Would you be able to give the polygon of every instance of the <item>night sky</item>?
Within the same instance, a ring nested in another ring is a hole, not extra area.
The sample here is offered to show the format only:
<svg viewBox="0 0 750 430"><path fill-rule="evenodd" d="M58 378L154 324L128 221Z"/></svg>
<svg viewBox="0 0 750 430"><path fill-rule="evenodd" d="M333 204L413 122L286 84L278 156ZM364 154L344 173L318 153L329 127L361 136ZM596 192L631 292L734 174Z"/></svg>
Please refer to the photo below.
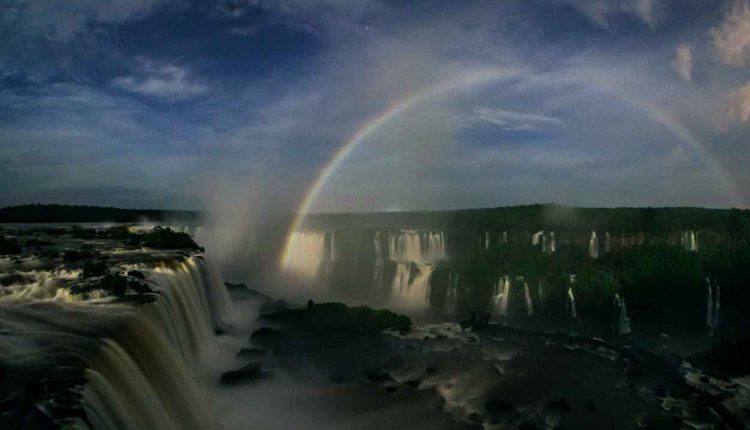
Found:
<svg viewBox="0 0 750 430"><path fill-rule="evenodd" d="M550 202L586 206L678 206L749 207L750 199L750 0L514 0L502 1L288 0L188 1L154 0L0 0L0 206L33 202L197 209L236 202L272 210L294 210L332 157L354 135L396 105L402 110L372 128L330 174L310 209L321 211L439 209ZM498 77L475 83L454 85L489 71Z"/></svg>

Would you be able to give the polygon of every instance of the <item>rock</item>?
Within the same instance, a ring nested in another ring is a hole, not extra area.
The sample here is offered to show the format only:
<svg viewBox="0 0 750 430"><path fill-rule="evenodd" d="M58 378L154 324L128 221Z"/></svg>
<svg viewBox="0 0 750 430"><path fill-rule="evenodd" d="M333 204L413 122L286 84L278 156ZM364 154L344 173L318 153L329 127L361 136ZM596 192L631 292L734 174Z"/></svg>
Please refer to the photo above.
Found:
<svg viewBox="0 0 750 430"><path fill-rule="evenodd" d="M370 369L364 369L363 373L369 381L377 383L383 383L391 379L391 376L387 372L383 372L378 370Z"/></svg>
<svg viewBox="0 0 750 430"><path fill-rule="evenodd" d="M513 404L505 400L501 399L493 399L485 402L484 407L487 412L491 414L505 413L514 410L515 408Z"/></svg>
<svg viewBox="0 0 750 430"><path fill-rule="evenodd" d="M395 393L397 391L397 387L395 386L389 386L384 388L387 393Z"/></svg>
<svg viewBox="0 0 750 430"><path fill-rule="evenodd" d="M586 401L585 407L587 411L594 412L598 409L597 408L596 404L592 401L588 401L587 403Z"/></svg>
<svg viewBox="0 0 750 430"><path fill-rule="evenodd" d="M529 421L525 421L518 426L518 430L539 430L539 427L535 424Z"/></svg>
<svg viewBox="0 0 750 430"><path fill-rule="evenodd" d="M254 381L267 376L268 374L262 370L261 362L251 362L237 370L224 372L221 376L220 381L222 385L231 385Z"/></svg>
<svg viewBox="0 0 750 430"><path fill-rule="evenodd" d="M418 388L421 383L421 381L417 379L416 380L412 380L406 381L406 385L413 388Z"/></svg>
<svg viewBox="0 0 750 430"><path fill-rule="evenodd" d="M274 344L283 338L283 334L275 329L267 327L263 327L252 333L250 340L254 343L267 346Z"/></svg>
<svg viewBox="0 0 750 430"><path fill-rule="evenodd" d="M489 323L491 316L488 312L471 312L471 321L470 323L472 328L479 328L486 327Z"/></svg>
<svg viewBox="0 0 750 430"><path fill-rule="evenodd" d="M547 410L553 412L566 413L570 412L570 406L568 402L563 399L558 400L549 400L546 406Z"/></svg>

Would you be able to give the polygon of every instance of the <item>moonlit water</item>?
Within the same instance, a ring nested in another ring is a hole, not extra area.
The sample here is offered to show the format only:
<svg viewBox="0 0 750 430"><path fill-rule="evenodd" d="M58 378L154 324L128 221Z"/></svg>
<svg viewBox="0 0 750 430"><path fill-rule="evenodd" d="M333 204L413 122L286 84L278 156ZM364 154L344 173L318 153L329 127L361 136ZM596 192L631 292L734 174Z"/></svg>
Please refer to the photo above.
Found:
<svg viewBox="0 0 750 430"><path fill-rule="evenodd" d="M591 236L589 240L588 252L590 258L597 259L599 256L599 245L598 238L596 232L592 231Z"/></svg>
<svg viewBox="0 0 750 430"><path fill-rule="evenodd" d="M613 301L614 301L615 315L613 331L619 335L631 333L630 320L627 314L627 310L624 298L625 297L621 298L619 294L615 293Z"/></svg>
<svg viewBox="0 0 750 430"><path fill-rule="evenodd" d="M448 279L448 284L446 292L445 305L445 314L452 315L456 314L459 288L461 280L460 279L460 273L456 273L450 272Z"/></svg>
<svg viewBox="0 0 750 430"><path fill-rule="evenodd" d="M288 254L283 262L283 268L288 271L309 280L315 279L318 275L324 260L326 246L325 241L325 232L317 231L295 231L289 236Z"/></svg>
<svg viewBox="0 0 750 430"><path fill-rule="evenodd" d="M493 312L498 315L505 316L507 315L507 309L509 301L510 289L510 278L507 276L503 276L498 279L494 286L491 302Z"/></svg>
<svg viewBox="0 0 750 430"><path fill-rule="evenodd" d="M720 302L720 288L718 282L713 281L708 276L705 281L706 285L706 324L711 330L715 330L719 326Z"/></svg>
<svg viewBox="0 0 750 430"><path fill-rule="evenodd" d="M698 241L697 237L696 232L691 230L681 232L680 243L683 248L688 251L694 252L698 252Z"/></svg>

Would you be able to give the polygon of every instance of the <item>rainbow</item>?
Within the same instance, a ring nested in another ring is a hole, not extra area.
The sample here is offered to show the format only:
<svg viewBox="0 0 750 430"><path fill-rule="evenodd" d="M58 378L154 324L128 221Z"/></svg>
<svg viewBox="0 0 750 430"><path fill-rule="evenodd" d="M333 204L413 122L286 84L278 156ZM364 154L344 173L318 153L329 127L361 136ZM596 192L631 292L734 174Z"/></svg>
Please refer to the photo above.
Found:
<svg viewBox="0 0 750 430"><path fill-rule="evenodd" d="M505 68L490 68L462 75L458 78L445 81L421 91L410 94L389 105L386 109L361 125L339 148L318 174L304 195L288 232L285 247L280 259L281 268L287 265L290 257L290 238L293 232L300 229L304 219L328 180L355 148L381 127L404 112L422 103L458 90L518 77L520 73L517 69ZM563 80L591 87L601 93L610 94L649 116L654 122L663 126L691 148L704 161L730 202L736 206L741 206L743 200L730 176L717 160L712 156L704 143L662 108L614 89L609 85L599 85L595 82L569 78Z"/></svg>

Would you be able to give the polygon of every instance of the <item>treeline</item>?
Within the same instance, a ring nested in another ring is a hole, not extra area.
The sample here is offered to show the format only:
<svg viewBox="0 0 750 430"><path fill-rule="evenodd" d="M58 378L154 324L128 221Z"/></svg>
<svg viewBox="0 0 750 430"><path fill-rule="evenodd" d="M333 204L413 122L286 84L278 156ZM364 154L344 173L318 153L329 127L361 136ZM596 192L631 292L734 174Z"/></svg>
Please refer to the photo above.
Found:
<svg viewBox="0 0 750 430"><path fill-rule="evenodd" d="M492 208L431 211L324 214L312 214L305 218L305 226L312 228L367 227L398 228L430 228L449 229L453 228L477 230L504 229L589 230L602 230L628 232L641 232L657 234L672 231L706 229L720 232L750 234L750 210L736 209L715 209L684 207L666 208L588 208L570 207L551 204L530 205Z"/></svg>
<svg viewBox="0 0 750 430"><path fill-rule="evenodd" d="M99 222L130 222L151 221L155 222L170 221L184 221L188 222L197 219L199 213L192 211L181 211L146 209L124 209L112 207L73 205L43 204L30 204L0 208L0 223L48 223L65 222L76 223Z"/></svg>

